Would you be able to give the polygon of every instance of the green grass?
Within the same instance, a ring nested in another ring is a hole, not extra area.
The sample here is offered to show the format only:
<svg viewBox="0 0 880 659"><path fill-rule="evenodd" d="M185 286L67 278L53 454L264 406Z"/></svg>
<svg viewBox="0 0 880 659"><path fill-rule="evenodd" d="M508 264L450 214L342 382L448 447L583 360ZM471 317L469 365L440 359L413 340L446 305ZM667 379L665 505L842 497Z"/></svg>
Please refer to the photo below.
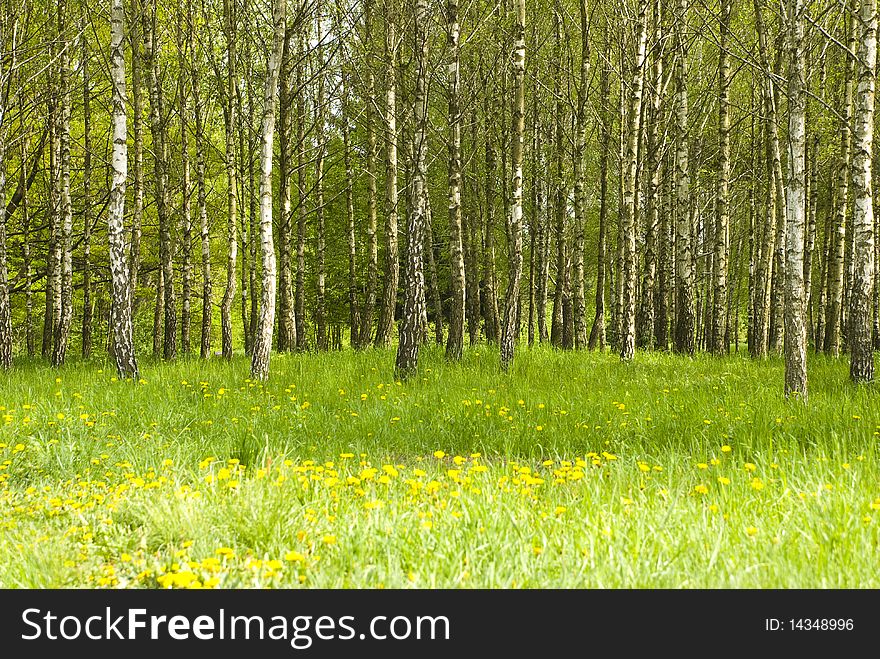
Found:
<svg viewBox="0 0 880 659"><path fill-rule="evenodd" d="M876 389L849 385L846 362L810 356L810 404L782 399L782 361L638 354L634 364L621 364L614 355L522 350L510 375L500 374L496 352L486 347L466 351L463 364L446 364L440 350L425 348L419 376L402 385L392 378L393 352L377 351L273 356L271 380L265 385L249 381L247 360L142 364L142 384L116 382L109 364L93 362L52 370L41 363L19 362L0 387L0 587L28 587L201 585L231 587L879 587L876 565L880 519L880 477L877 449L880 409Z"/></svg>

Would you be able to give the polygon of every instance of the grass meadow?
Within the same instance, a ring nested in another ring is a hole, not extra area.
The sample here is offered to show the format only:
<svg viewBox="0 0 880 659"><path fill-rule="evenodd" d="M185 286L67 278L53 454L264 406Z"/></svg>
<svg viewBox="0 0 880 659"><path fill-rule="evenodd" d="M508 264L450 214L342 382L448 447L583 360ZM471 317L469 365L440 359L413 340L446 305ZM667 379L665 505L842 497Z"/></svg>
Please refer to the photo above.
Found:
<svg viewBox="0 0 880 659"><path fill-rule="evenodd" d="M810 356L810 404L782 398L783 362L638 353L633 364L621 364L615 355L562 352L543 347L520 351L510 374L499 372L497 352L485 346L468 350L461 364L448 364L433 345L424 349L418 376L403 384L392 378L393 352L377 350L273 356L269 383L250 381L247 359L142 363L141 383L118 382L109 362L79 362L57 370L22 360L0 383L0 587L204 587L509 588L562 587L635 588L878 587L877 553L880 542L879 392L849 385L846 361Z"/></svg>

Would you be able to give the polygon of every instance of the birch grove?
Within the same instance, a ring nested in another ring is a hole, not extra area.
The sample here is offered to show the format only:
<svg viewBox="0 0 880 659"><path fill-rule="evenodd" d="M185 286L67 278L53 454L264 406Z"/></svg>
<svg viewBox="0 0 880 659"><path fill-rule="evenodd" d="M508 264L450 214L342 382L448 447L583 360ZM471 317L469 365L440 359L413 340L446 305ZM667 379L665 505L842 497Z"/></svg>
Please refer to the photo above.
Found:
<svg viewBox="0 0 880 659"><path fill-rule="evenodd" d="M439 349L451 369L483 348L497 354L500 372L515 369L525 348L607 351L638 368L644 351L669 351L685 359L701 353L785 362L781 394L807 402L808 365L815 352L849 360L853 383L874 381L873 350L880 345L880 298L873 174L876 0L801 2L695 3L688 0L574 0L490 2L486 0L303 0L206 0L201 4L127 0L87 12L82 3L23 0L22 14L0 27L0 366L10 369L20 356L58 366L73 360L112 359L122 377L137 376L137 355L159 361L247 355L255 379L269 379L271 353L355 349L396 351L387 364L402 380L421 373L419 352Z"/></svg>

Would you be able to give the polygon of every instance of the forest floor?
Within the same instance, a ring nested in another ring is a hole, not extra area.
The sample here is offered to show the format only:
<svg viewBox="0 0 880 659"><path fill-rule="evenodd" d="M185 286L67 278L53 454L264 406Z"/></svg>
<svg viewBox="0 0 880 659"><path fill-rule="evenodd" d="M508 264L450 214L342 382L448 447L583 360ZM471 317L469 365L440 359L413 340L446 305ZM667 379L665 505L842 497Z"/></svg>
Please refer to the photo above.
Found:
<svg viewBox="0 0 880 659"><path fill-rule="evenodd" d="M499 373L497 353L486 346L467 350L462 364L450 365L433 345L423 351L419 377L402 384L392 379L393 352L274 355L268 384L249 381L247 359L143 363L140 384L118 382L109 363L85 362L54 370L21 360L0 387L0 587L880 587L877 557L880 546L880 391L849 385L847 361L810 356L810 404L782 399L783 365L778 358L754 363L742 353L723 359L638 353L633 364L621 364L615 355L559 352L544 347L520 351L510 375Z"/></svg>

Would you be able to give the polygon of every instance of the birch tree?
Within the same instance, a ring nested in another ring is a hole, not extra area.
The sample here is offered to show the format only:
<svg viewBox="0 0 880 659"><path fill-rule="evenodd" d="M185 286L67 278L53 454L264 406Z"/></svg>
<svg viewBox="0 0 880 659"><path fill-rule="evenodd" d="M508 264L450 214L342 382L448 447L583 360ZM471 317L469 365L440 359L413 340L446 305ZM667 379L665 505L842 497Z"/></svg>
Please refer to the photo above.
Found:
<svg viewBox="0 0 880 659"><path fill-rule="evenodd" d="M460 30L458 14L459 8L458 0L447 0L446 9L447 17L447 45L449 52L449 61L447 65L447 81L449 136L448 194L449 198L450 255L451 288L452 296L446 351L446 358L453 361L461 359L464 339L464 331L466 296L465 265L463 249L463 230L461 193L462 184L461 131L460 87Z"/></svg>
<svg viewBox="0 0 880 659"><path fill-rule="evenodd" d="M259 310L259 317L252 356L251 373L254 378L265 381L268 377L275 319L277 283L276 261L273 234L273 207L272 186L273 152L275 125L275 104L278 93L279 77L285 39L286 0L273 0L272 17L273 31L272 50L268 61L263 100L264 104L261 126L260 183L260 244L262 260L262 292Z"/></svg>
<svg viewBox="0 0 880 659"><path fill-rule="evenodd" d="M512 178L512 193L508 232L510 241L509 256L509 271L500 344L501 366L504 371L508 370L513 360L518 328L516 318L523 258L522 252L523 246L522 227L523 209L523 153L525 124L525 59L526 55L525 36L525 0L517 0L515 8L514 43L512 62L514 79L512 121L512 133L513 139L511 156Z"/></svg>
<svg viewBox="0 0 880 659"><path fill-rule="evenodd" d="M785 315L784 347L785 357L785 397L795 396L805 402L807 398L806 329L804 301L803 263L805 216L805 139L806 89L803 38L804 40L804 0L788 0L786 4L788 64L788 99L789 104L788 139L788 186L786 194ZM867 182L870 191L870 173ZM864 301L869 305L870 297ZM868 342L870 338L870 326L868 332Z"/></svg>
<svg viewBox="0 0 880 659"><path fill-rule="evenodd" d="M857 54L858 82L854 128L853 177L854 207L853 211L854 267L853 285L849 300L850 377L854 383L872 382L874 378L874 367L872 333L872 309L874 297L875 241L872 179L877 30L877 0L858 0L856 22L860 30Z"/></svg>
<svg viewBox="0 0 880 659"><path fill-rule="evenodd" d="M621 226L624 243L623 256L623 285L622 334L620 338L620 356L622 361L630 361L634 358L636 321L635 314L636 292L636 225L637 191L636 180L638 161L637 153L641 121L647 36L647 0L639 0L636 24L636 50L632 68L625 155L623 182L623 196Z"/></svg>
<svg viewBox="0 0 880 659"><path fill-rule="evenodd" d="M123 0L112 0L111 13L110 67L112 88L112 112L113 144L111 165L112 175L108 213L108 233L113 307L111 332L114 356L119 377L137 379L138 369L134 348L131 309L132 283L129 266L126 256L126 234L124 224L125 196L127 175L127 137L125 56L123 48L124 28Z"/></svg>
<svg viewBox="0 0 880 659"><path fill-rule="evenodd" d="M399 332L399 341L394 371L403 379L410 377L417 369L421 336L421 322L425 304L423 250L425 211L425 198L424 193L426 172L427 104L428 30L427 0L416 0L414 12L414 64L416 71L414 107L412 206L407 223L408 245L406 263L406 281L403 314Z"/></svg>

